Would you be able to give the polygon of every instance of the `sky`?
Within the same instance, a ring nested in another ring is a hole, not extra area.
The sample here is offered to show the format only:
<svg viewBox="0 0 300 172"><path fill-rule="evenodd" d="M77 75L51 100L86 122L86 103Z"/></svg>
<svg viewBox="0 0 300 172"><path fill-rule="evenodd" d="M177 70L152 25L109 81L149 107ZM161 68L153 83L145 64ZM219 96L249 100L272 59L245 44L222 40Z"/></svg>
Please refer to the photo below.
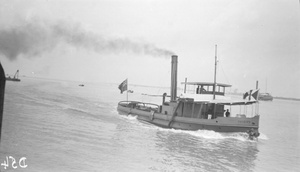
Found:
<svg viewBox="0 0 300 172"><path fill-rule="evenodd" d="M214 70L215 45L217 45L218 64L217 69L217 82L233 85L230 91L244 92L254 88L257 80L262 93L268 91L274 96L300 98L300 4L298 0L243 0L192 0L188 1L180 0L28 0L0 0L0 61L6 73L12 76L19 68L21 76L48 78L86 82L120 83L128 77L129 84L170 87L171 55L178 54L178 87L186 79L191 82L213 82Z"/></svg>

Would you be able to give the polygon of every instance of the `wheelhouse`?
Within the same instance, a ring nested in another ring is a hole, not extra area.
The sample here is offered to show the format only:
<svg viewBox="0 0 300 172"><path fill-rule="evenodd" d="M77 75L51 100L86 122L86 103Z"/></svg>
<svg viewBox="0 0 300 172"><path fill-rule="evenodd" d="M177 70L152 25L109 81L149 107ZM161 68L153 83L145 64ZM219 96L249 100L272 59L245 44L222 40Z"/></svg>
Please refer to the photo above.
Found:
<svg viewBox="0 0 300 172"><path fill-rule="evenodd" d="M184 93L197 94L214 94L214 86L216 87L215 90L215 95L225 95L225 88L227 87L231 87L231 85L219 83L216 83L216 86L214 83L206 82L183 82L180 84L185 84L184 91Z"/></svg>

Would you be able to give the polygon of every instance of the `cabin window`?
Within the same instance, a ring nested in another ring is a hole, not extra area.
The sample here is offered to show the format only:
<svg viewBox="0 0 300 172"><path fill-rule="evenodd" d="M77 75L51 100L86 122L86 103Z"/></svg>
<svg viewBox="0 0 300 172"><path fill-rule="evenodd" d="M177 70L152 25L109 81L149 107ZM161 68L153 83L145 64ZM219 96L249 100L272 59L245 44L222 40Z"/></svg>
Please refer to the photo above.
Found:
<svg viewBox="0 0 300 172"><path fill-rule="evenodd" d="M210 91L210 86L207 86L207 87L206 91Z"/></svg>
<svg viewBox="0 0 300 172"><path fill-rule="evenodd" d="M223 94L221 95L224 95L225 89L225 87L220 86L219 88L219 92Z"/></svg>

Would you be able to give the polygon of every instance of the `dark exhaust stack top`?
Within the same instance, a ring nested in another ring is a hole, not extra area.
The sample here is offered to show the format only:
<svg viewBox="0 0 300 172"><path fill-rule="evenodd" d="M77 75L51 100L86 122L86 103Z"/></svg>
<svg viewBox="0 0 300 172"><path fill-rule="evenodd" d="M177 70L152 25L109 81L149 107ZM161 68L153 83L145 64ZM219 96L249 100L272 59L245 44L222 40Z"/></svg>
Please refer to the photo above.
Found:
<svg viewBox="0 0 300 172"><path fill-rule="evenodd" d="M171 100L169 101L176 101L177 93L177 72L178 56L176 55L172 55L171 71Z"/></svg>

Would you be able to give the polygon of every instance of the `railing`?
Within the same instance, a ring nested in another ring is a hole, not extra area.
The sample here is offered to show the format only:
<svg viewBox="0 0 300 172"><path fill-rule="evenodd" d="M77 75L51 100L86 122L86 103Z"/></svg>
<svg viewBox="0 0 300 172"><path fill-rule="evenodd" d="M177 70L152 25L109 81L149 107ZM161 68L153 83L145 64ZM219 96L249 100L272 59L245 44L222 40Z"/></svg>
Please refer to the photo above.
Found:
<svg viewBox="0 0 300 172"><path fill-rule="evenodd" d="M137 109L150 112L151 111L153 111L158 112L159 108L159 105L150 103L147 103L135 101L122 101L118 103L120 106L136 109Z"/></svg>

